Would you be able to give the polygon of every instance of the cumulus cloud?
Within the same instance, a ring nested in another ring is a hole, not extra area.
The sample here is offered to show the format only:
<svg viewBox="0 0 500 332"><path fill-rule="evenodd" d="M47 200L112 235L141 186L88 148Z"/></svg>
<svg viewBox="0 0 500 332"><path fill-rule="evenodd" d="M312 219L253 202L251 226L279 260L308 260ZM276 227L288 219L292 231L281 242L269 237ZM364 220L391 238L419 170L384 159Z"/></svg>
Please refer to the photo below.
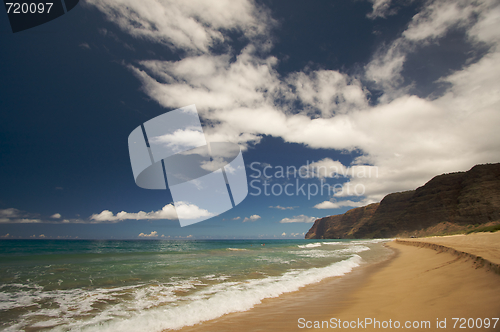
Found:
<svg viewBox="0 0 500 332"><path fill-rule="evenodd" d="M131 213L123 211L120 212L115 215L110 210L104 210L98 214L94 214L89 218L96 222L116 222L124 220L149 220L168 219L172 220L177 219L177 215L173 204L169 204L164 206L161 210L148 212L140 211L136 213Z"/></svg>
<svg viewBox="0 0 500 332"><path fill-rule="evenodd" d="M286 81L295 87L297 96L305 106L304 111L310 115L319 114L324 118L329 118L336 114L343 114L356 109L368 107L367 92L359 80L334 70L319 70L307 73L301 72L291 74Z"/></svg>
<svg viewBox="0 0 500 332"><path fill-rule="evenodd" d="M176 108L195 103L206 124L205 135L208 141L230 141L242 145L257 144L264 135L282 138L285 142L302 144L308 147L361 152L360 156L347 166L333 160L317 161L325 165L337 165L339 172L318 171L309 175L317 177L343 176L347 181L343 185L364 189L363 198L370 202L379 200L387 193L417 188L437 174L467 169L478 163L497 162L500 154L500 112L500 79L500 52L499 48L500 10L496 0L445 0L427 1L401 34L391 42L381 46L356 77L334 70L304 70L282 76L276 71L278 60L267 52L273 43L265 43L274 24L269 12L250 1L224 1L210 8L200 1L149 1L138 3L131 0L88 0L129 35L167 45L179 53L179 61L143 60L128 66L141 82L145 94L166 108ZM409 93L412 82L403 76L409 55L437 43L451 31L461 28L470 44L487 46L487 52L478 60L464 63L462 68L444 75L438 80L449 85L439 97L423 98ZM373 0L372 18L391 15L391 1ZM229 30L239 34L247 44L239 53L230 47ZM360 201L352 200L329 202L319 203L316 208L354 206ZM356 177L353 172L364 167L377 167L378 177ZM379 90L382 96L375 101L368 91L368 85ZM213 45L226 45L225 51L215 54L212 50ZM354 196L344 186L337 198ZM108 211L104 219L120 220ZM296 109L297 102L304 107Z"/></svg>
<svg viewBox="0 0 500 332"><path fill-rule="evenodd" d="M13 208L6 209L0 209L0 223L41 223L42 221L37 214L30 213Z"/></svg>
<svg viewBox="0 0 500 332"><path fill-rule="evenodd" d="M149 234L141 233L137 236L139 237L146 238L154 238L158 237L158 235L157 231L153 231Z"/></svg>
<svg viewBox="0 0 500 332"><path fill-rule="evenodd" d="M214 214L193 204L189 204L181 201L180 202L176 202L176 209L178 217L184 219L195 219L203 217L209 217L214 216Z"/></svg>
<svg viewBox="0 0 500 332"><path fill-rule="evenodd" d="M187 128L185 129L179 129L171 134L167 134L150 138L151 143L153 143L167 146L175 152L179 152L184 150L187 148L191 148L195 146L202 146L206 144L205 136L202 132L196 129Z"/></svg>
<svg viewBox="0 0 500 332"><path fill-rule="evenodd" d="M53 223L57 224L62 223L66 224L71 223L78 224L91 223L116 223L125 220L177 220L179 215L185 219L196 219L202 217L210 217L214 215L208 211L190 203L180 201L175 208L173 204L165 205L161 210L148 212L141 211L133 213L122 211L115 214L109 210L103 210L101 213L93 214L87 219L74 218L70 219L62 219L59 213L54 214L48 218L40 218L38 214L30 213L13 208L5 209L0 209L0 223Z"/></svg>
<svg viewBox="0 0 500 332"><path fill-rule="evenodd" d="M295 216L291 218L284 218L279 222L282 223L312 223L317 219L316 217L312 217L306 216L302 214L302 215Z"/></svg>
<svg viewBox="0 0 500 332"><path fill-rule="evenodd" d="M253 222L257 220L261 219L261 216L257 215L252 215L249 217L245 217L243 221L241 222L246 222L250 221Z"/></svg>
<svg viewBox="0 0 500 332"><path fill-rule="evenodd" d="M165 205L161 210L148 212L140 211L136 213L131 213L123 211L120 212L115 215L110 210L105 210L98 214L94 214L89 218L96 222L118 222L124 220L159 220L166 219L173 220L178 219L179 216L185 219L194 219L213 215L210 212L195 205L180 201L181 202L177 202L177 208L172 204Z"/></svg>

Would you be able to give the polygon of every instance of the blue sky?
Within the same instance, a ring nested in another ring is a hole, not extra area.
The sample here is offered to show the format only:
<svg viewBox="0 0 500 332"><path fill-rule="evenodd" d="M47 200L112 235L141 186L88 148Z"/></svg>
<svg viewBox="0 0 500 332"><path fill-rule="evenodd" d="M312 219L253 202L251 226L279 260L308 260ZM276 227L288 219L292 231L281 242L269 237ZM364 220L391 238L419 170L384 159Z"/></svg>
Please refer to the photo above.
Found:
<svg viewBox="0 0 500 332"><path fill-rule="evenodd" d="M366 0L338 1L251 1L247 0L189 1L82 0L75 9L49 23L13 35L5 13L0 16L0 189L0 235L5 238L302 238L316 218L342 213L352 208L379 201L388 193L417 188L437 174L467 170L475 164L499 162L500 150L500 33L500 8L495 1L426 1ZM235 142L242 148L249 185L249 196L235 208L208 220L182 228L171 212L172 199L169 190L145 190L134 183L126 139L133 129L144 122L166 112L192 104L197 106L207 141ZM264 193L264 181L277 192L288 184L293 195ZM303 168L303 175L280 176L280 168ZM322 184L332 187L334 191L312 194ZM302 185L306 194L296 190Z"/></svg>

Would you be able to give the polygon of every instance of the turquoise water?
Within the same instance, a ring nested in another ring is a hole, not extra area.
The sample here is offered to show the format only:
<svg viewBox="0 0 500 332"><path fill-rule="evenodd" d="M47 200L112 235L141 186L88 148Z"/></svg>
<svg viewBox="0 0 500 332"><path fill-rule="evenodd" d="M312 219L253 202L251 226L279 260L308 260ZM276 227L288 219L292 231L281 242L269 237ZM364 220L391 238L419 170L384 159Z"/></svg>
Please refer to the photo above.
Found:
<svg viewBox="0 0 500 332"><path fill-rule="evenodd" d="M156 331L190 325L232 312L248 310L265 298L275 297L331 276L342 276L361 264L380 259L388 253L382 246L383 240L264 240L152 241L2 240L0 246L0 330L5 331Z"/></svg>

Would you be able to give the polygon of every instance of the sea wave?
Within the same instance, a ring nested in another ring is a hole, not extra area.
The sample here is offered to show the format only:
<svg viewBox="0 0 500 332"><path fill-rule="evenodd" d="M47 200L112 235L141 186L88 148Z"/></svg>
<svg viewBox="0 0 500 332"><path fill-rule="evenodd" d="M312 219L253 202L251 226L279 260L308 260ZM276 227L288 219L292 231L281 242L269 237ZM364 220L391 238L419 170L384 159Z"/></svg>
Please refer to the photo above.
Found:
<svg viewBox="0 0 500 332"><path fill-rule="evenodd" d="M321 247L321 243L317 242L319 243L312 243L304 245L298 245L299 248L310 248Z"/></svg>
<svg viewBox="0 0 500 332"><path fill-rule="evenodd" d="M328 277L344 275L360 264L363 259L355 254L348 258L324 267L291 270L279 276L267 276L263 278L232 281L210 275L200 279L180 280L176 283L140 285L108 288L41 291L35 288L28 291L24 289L12 298L7 299L6 303L19 303L23 297L25 305L38 305L45 302L45 307L32 312L26 312L16 324L7 327L4 331L19 331L29 326L33 328L49 328L53 331L161 331L165 329L176 329L219 317L228 313L248 310L266 298L272 298L288 292L293 292L306 285L317 282ZM204 281L218 279L219 282L208 285Z"/></svg>

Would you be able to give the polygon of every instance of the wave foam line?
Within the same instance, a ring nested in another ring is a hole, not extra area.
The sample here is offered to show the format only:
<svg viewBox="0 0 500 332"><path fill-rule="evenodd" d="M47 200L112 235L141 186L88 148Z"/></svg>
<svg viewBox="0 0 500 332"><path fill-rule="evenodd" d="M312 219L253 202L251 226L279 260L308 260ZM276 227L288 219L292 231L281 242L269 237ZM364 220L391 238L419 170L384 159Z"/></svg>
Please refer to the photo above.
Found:
<svg viewBox="0 0 500 332"><path fill-rule="evenodd" d="M205 321L214 319L233 312L247 311L266 298L273 298L285 293L295 291L304 286L318 282L328 277L342 276L350 272L362 262L360 255L353 255L348 259L320 268L313 268L306 270L296 270L290 271L280 276L270 276L263 279L254 279L236 283L231 282L214 285L208 289L193 295L193 299L198 298L190 303L168 308L158 308L142 311L138 315L126 318L110 317L109 313L103 312L100 317L97 316L84 324L80 321L68 326L57 328L53 331L66 331L70 330L87 331L120 331L124 332L147 331L161 331L167 329L178 329L184 326L190 326ZM107 322L102 321L109 318Z"/></svg>

